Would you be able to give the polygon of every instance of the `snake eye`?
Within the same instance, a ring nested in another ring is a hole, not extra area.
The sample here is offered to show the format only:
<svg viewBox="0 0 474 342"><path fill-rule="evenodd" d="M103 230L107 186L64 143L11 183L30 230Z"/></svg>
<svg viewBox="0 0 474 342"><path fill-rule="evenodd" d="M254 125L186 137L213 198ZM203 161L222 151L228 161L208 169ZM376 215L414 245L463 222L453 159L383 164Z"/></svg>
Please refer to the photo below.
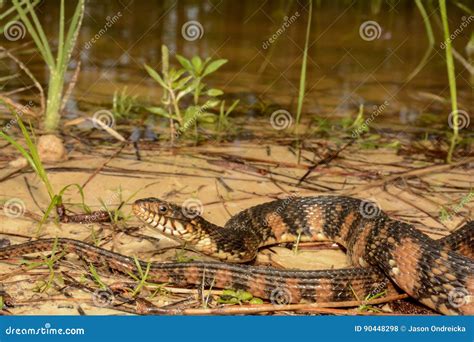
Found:
<svg viewBox="0 0 474 342"><path fill-rule="evenodd" d="M161 213L165 213L167 211L167 207L163 205L161 205L159 206L159 210Z"/></svg>

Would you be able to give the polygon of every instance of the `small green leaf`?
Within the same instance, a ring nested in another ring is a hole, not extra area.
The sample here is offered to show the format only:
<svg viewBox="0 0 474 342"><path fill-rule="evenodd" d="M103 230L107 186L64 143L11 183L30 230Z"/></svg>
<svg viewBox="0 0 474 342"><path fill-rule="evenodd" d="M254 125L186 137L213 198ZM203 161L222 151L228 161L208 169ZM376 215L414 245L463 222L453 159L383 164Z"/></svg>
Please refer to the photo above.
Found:
<svg viewBox="0 0 474 342"><path fill-rule="evenodd" d="M212 123L216 122L217 118L217 116L213 113L206 112L204 113L203 113L199 116L198 121L201 122L208 123Z"/></svg>
<svg viewBox="0 0 474 342"><path fill-rule="evenodd" d="M191 61L194 69L197 75L200 75L202 71L202 67L203 67L201 58L198 56L194 56Z"/></svg>
<svg viewBox="0 0 474 342"><path fill-rule="evenodd" d="M185 69L179 69L177 70L173 68L173 69L170 70L170 78L172 82L176 82L186 71Z"/></svg>
<svg viewBox="0 0 474 342"><path fill-rule="evenodd" d="M179 90L183 88L192 78L192 76L186 76L188 77L183 77L183 78L173 83L173 87L175 90ZM191 86L193 86L192 84Z"/></svg>
<svg viewBox="0 0 474 342"><path fill-rule="evenodd" d="M166 84L160 75L153 69L149 66L145 64L145 68L149 75L163 87L163 88L168 89L167 85Z"/></svg>
<svg viewBox="0 0 474 342"><path fill-rule="evenodd" d="M204 76L203 77L216 71L217 70L223 65L228 62L226 59L219 59L210 63L206 68L202 76Z"/></svg>
<svg viewBox="0 0 474 342"><path fill-rule="evenodd" d="M226 289L222 291L222 296L229 296L236 297L237 295L236 291L235 291L231 289Z"/></svg>
<svg viewBox="0 0 474 342"><path fill-rule="evenodd" d="M191 61L184 57L180 55L176 55L176 57L181 65L183 66L183 68L187 70L187 71L192 73L194 70L193 71L193 66L191 62Z"/></svg>
<svg viewBox="0 0 474 342"><path fill-rule="evenodd" d="M251 304L257 305L262 304L263 304L263 300L259 298L253 298L248 302Z"/></svg>
<svg viewBox="0 0 474 342"><path fill-rule="evenodd" d="M170 118L170 116L168 112L164 109L160 107L148 107L145 109L154 114L155 114L169 118Z"/></svg>
<svg viewBox="0 0 474 342"><path fill-rule="evenodd" d="M227 116L233 111L238 104L240 100L235 100L232 105L228 108L225 114Z"/></svg>
<svg viewBox="0 0 474 342"><path fill-rule="evenodd" d="M253 297L253 296L250 292L244 291L240 291L238 294L238 298L242 301L250 301Z"/></svg>
<svg viewBox="0 0 474 342"><path fill-rule="evenodd" d="M166 45L163 44L161 49L162 53L162 71L166 78L167 73L168 75L169 65L169 50Z"/></svg>
<svg viewBox="0 0 474 342"><path fill-rule="evenodd" d="M207 101L206 102L203 106L203 108L213 108L219 105L220 101L215 99L211 99Z"/></svg>
<svg viewBox="0 0 474 342"><path fill-rule="evenodd" d="M223 94L223 91L219 89L212 88L212 89L207 90L206 94L209 96L210 96L214 97L219 96Z"/></svg>

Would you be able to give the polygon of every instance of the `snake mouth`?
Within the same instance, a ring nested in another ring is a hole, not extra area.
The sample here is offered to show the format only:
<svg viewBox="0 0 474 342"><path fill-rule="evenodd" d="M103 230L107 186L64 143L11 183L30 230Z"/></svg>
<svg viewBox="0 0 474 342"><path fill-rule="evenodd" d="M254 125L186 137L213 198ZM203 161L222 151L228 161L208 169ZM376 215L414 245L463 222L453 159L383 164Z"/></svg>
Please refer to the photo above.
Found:
<svg viewBox="0 0 474 342"><path fill-rule="evenodd" d="M173 206L155 198L139 199L132 206L132 211L140 220L146 223L153 228L155 228L169 236L180 237L186 233L186 229L183 220L175 215Z"/></svg>

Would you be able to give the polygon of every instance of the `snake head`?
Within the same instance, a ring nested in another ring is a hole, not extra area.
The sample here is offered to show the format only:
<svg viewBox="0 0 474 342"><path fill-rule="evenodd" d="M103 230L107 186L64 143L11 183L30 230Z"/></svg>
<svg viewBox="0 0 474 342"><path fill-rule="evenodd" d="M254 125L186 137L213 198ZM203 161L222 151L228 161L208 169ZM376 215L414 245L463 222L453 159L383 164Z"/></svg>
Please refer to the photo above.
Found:
<svg viewBox="0 0 474 342"><path fill-rule="evenodd" d="M134 202L132 209L135 215L144 222L170 236L174 236L183 239L188 232L187 227L191 220L183 211L182 207L156 198L143 198L145 199L140 199Z"/></svg>

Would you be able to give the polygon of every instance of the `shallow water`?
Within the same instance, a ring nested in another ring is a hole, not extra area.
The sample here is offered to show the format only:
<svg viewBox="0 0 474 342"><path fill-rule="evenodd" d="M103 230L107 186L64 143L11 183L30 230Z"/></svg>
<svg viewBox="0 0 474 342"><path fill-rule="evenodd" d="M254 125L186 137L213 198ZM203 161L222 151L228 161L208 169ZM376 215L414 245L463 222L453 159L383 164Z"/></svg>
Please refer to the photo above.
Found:
<svg viewBox="0 0 474 342"><path fill-rule="evenodd" d="M68 115L104 107L109 109L113 92L126 86L130 93L137 94L143 102L158 102L161 95L158 85L144 72L144 63L158 68L160 61L160 46L165 43L171 51L190 57L196 54L229 59L229 63L208 79L211 84L223 88L227 93L236 94L250 103L263 101L295 112L308 9L306 3L294 1L162 1L158 2L121 0L117 1L94 0L87 3L77 56L71 67L81 60L82 68L72 99L68 106ZM388 104L376 122L395 122L402 126L425 125L419 118L421 113L435 113L440 121L445 123L450 110L449 103L443 101L449 94L444 57L444 50L440 48L442 33L435 14L431 18L436 37L434 50L427 64L413 80L407 83L407 78L420 61L428 45L423 21L413 1L392 1L380 2L334 1L319 1L314 4L308 63L307 86L304 113L306 117L332 118L336 115L355 114L360 103L364 103L369 113L374 105ZM457 81L460 106L469 111L473 103L472 81L464 68L457 64ZM49 37L56 37L58 8L54 1L45 1L40 7ZM200 38L191 41L183 38L182 27L189 21L198 21ZM458 34L452 43L463 56L473 23ZM451 32L459 27L466 17L460 9L449 5ZM40 78L45 75L43 62L32 55L27 64ZM374 20L373 30L360 35L361 24ZM12 46L28 40L28 35L23 39L6 45ZM435 10L427 6L430 15Z"/></svg>

